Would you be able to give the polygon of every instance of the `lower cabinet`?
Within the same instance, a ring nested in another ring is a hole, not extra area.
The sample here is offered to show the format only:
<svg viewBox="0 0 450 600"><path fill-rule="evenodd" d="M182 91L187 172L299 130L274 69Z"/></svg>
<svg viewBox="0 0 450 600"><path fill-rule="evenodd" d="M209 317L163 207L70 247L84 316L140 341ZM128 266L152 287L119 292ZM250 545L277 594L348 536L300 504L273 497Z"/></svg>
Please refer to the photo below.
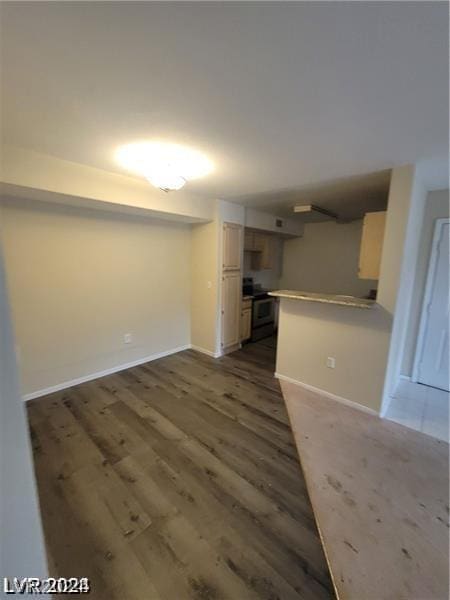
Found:
<svg viewBox="0 0 450 600"><path fill-rule="evenodd" d="M222 351L239 344L240 340L240 332L241 296L242 288L241 271L224 271L222 277L222 337L221 341L222 347Z"/></svg>
<svg viewBox="0 0 450 600"><path fill-rule="evenodd" d="M241 319L241 326L240 337L241 341L247 341L251 336L251 323L252 319L251 300L249 303L244 300L242 304Z"/></svg>

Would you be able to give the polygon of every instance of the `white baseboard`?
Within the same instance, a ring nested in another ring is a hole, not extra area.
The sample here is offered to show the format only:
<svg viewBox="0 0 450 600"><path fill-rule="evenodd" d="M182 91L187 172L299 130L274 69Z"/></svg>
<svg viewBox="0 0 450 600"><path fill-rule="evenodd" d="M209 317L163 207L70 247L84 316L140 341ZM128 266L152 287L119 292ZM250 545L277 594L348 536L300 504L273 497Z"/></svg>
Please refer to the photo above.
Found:
<svg viewBox="0 0 450 600"><path fill-rule="evenodd" d="M338 402L345 405L359 410L372 415L379 416L377 412L370 408L353 401L339 396L324 390L302 382L276 372L275 373L275 377L279 379L293 384L323 396L327 398Z"/></svg>
<svg viewBox="0 0 450 600"><path fill-rule="evenodd" d="M102 377L148 362L150 362L179 352L191 348L190 344L182 346L141 358L128 363L121 364L98 372L93 373L71 380L63 382L59 384L24 395L22 400L26 401L38 398L45 395L65 389Z"/></svg>
<svg viewBox="0 0 450 600"><path fill-rule="evenodd" d="M217 358L221 356L221 352L213 352L198 346L190 344L190 348L192 349L199 352L209 356L213 358Z"/></svg>

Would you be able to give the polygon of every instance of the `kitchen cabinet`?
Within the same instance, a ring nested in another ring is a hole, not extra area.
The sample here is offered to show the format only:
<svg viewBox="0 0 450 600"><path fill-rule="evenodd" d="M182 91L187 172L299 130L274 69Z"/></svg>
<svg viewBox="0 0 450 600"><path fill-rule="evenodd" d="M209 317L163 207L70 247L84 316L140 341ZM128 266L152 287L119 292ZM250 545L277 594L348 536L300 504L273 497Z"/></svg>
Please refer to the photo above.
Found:
<svg viewBox="0 0 450 600"><path fill-rule="evenodd" d="M240 271L224 271L222 277L222 349L225 350L228 348L239 344L241 331L240 327L241 303L241 296L242 280Z"/></svg>
<svg viewBox="0 0 450 600"><path fill-rule="evenodd" d="M360 251L358 277L362 279L371 279L375 280L379 279L380 267L384 235L386 215L386 211L366 213L364 218Z"/></svg>
<svg viewBox="0 0 450 600"><path fill-rule="evenodd" d="M244 251L259 252L263 250L264 245L264 241L267 236L265 234L249 230L245 230L244 241Z"/></svg>
<svg viewBox="0 0 450 600"><path fill-rule="evenodd" d="M268 269L272 269L274 262L274 240L272 236L266 235L263 241L261 253L259 257L260 265L260 270Z"/></svg>
<svg viewBox="0 0 450 600"><path fill-rule="evenodd" d="M224 223L223 228L223 270L241 270L242 243L242 227L239 225L231 223Z"/></svg>
<svg viewBox="0 0 450 600"><path fill-rule="evenodd" d="M253 251L254 249L254 239L255 233L246 229L244 233L244 251Z"/></svg>
<svg viewBox="0 0 450 600"><path fill-rule="evenodd" d="M274 244L274 240L273 236L263 233L246 230L244 236L244 251L252 253L251 260L251 269L256 270L273 269Z"/></svg>
<svg viewBox="0 0 450 600"><path fill-rule="evenodd" d="M252 315L252 299L242 300L241 323L240 338L241 342L250 339L251 335Z"/></svg>

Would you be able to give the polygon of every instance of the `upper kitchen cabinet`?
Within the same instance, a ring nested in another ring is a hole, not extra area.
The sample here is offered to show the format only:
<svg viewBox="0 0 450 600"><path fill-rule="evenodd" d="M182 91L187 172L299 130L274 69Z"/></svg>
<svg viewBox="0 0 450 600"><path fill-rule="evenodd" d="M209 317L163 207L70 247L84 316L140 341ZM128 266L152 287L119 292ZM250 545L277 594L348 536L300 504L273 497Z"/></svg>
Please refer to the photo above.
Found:
<svg viewBox="0 0 450 600"><path fill-rule="evenodd" d="M360 251L358 277L361 279L367 279L378 280L379 276L382 250L384 237L386 215L386 211L366 213L363 224L362 237Z"/></svg>
<svg viewBox="0 0 450 600"><path fill-rule="evenodd" d="M242 281L241 271L228 271L223 273L222 280L222 316L221 341L222 351L226 352L237 347L240 341L241 325L241 303Z"/></svg>
<svg viewBox="0 0 450 600"><path fill-rule="evenodd" d="M242 227L239 225L231 223L224 223L223 228L223 270L241 270L242 250L242 245L241 241L242 237Z"/></svg>
<svg viewBox="0 0 450 600"><path fill-rule="evenodd" d="M273 269L274 244L273 241L273 236L267 234L246 230L244 238L244 251L252 253L251 260L251 266L252 270L256 270Z"/></svg>

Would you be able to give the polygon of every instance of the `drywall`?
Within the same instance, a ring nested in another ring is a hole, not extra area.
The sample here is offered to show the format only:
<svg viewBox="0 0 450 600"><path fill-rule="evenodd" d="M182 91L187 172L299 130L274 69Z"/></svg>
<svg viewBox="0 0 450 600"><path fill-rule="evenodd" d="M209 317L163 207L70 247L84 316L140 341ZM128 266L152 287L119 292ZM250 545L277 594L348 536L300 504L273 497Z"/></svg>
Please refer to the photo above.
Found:
<svg viewBox="0 0 450 600"><path fill-rule="evenodd" d="M389 196L377 302L377 306L370 310L330 305L322 305L285 299L281 299L276 372L295 381L303 383L375 410L379 412L385 388L386 369L390 347L392 325L399 289L405 249L410 240L407 233L421 191L416 185L414 166L406 166L393 169ZM328 356L336 357L336 367L332 370L325 365Z"/></svg>
<svg viewBox="0 0 450 600"><path fill-rule="evenodd" d="M273 214L249 208L245 208L245 226L249 228L276 233L280 235L295 236L301 236L303 232L303 225L300 220L291 218L279 217Z"/></svg>
<svg viewBox="0 0 450 600"><path fill-rule="evenodd" d="M2 195L14 195L31 199L35 196L42 201L63 204L98 206L106 205L106 209L150 211L157 217L167 216L168 218L183 217L188 221L205 221L213 218L215 209L215 201L196 196L185 189L179 191L175 194L168 194L155 188L143 179L125 176L20 148L4 145L2 149L1 171Z"/></svg>
<svg viewBox="0 0 450 600"><path fill-rule="evenodd" d="M195 348L211 355L216 355L218 342L219 278L219 222L215 220L210 223L192 226L191 271L191 343Z"/></svg>
<svg viewBox="0 0 450 600"><path fill-rule="evenodd" d="M32 202L4 202L1 209L3 217L5 262L17 341L20 350L22 394L27 394L185 346L190 343L190 271L191 235L189 226ZM132 343L124 344L125 333L132 333Z"/></svg>
<svg viewBox="0 0 450 600"><path fill-rule="evenodd" d="M21 401L16 366L13 334L11 326L6 286L3 269L3 260L0 243L0 572L3 586L3 577L36 577L45 578L47 574L47 567L32 460L25 406ZM35 594L34 598L42 598L45 596Z"/></svg>
<svg viewBox="0 0 450 600"><path fill-rule="evenodd" d="M317 292L363 296L367 295L371 288L378 288L378 281L358 279L358 267L363 221L358 220L350 223L340 224L333 221L305 224L303 237L284 241L282 272L280 282L280 288Z"/></svg>
<svg viewBox="0 0 450 600"><path fill-rule="evenodd" d="M406 376L411 376L415 354L416 344L420 321L423 299L425 288L435 223L437 218L442 218L449 217L449 189L431 192L427 195L420 237L419 249L414 278L413 291L407 331L405 348L402 365L402 374Z"/></svg>
<svg viewBox="0 0 450 600"><path fill-rule="evenodd" d="M350 307L304 302L281 298L280 307L276 373L295 381L309 385L334 395L367 407L378 412L381 400L389 341L391 317L382 307L366 310ZM334 357L337 365L332 369L326 366L327 357Z"/></svg>

